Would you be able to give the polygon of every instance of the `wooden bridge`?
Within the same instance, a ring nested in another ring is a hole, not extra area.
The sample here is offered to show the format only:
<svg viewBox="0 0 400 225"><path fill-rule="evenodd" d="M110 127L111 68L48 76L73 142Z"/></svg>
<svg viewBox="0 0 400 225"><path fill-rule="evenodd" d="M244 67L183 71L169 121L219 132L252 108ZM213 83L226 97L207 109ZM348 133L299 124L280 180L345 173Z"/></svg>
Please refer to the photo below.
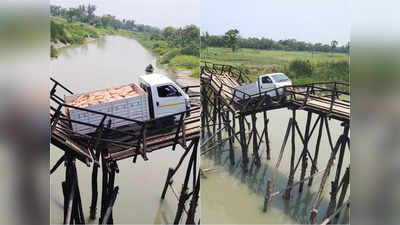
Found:
<svg viewBox="0 0 400 225"><path fill-rule="evenodd" d="M206 62L201 68L202 130L203 142L201 146L201 155L209 151L206 145L217 137L217 144L223 144L225 140L229 142L229 155L231 164L235 164L235 156L232 144L237 140L241 147L243 169L247 170L249 161L248 150L251 140L253 145L252 154L255 163L258 167L261 163L259 146L265 138L267 160L271 160L271 151L269 142L268 127L269 121L267 111L286 108L292 111L292 116L289 120L284 138L273 174L273 178L267 182L264 211L268 210L268 204L274 196L284 193L284 198L289 200L293 186L299 186L299 192L302 192L305 181L311 186L313 182L313 178L318 175L323 175L319 190L315 196L310 214L310 224L316 224L318 219L318 207L322 197L322 192L325 186L336 156L339 151L339 158L337 162L336 175L331 187L331 199L325 218L329 222L338 217L338 213L343 209L343 205L349 205L349 201L344 203L349 183L350 166L341 178L341 173L346 146L349 150L350 108L350 101L349 84L340 82L324 82L281 87L250 95L240 91L235 88L251 81L240 69L229 65L211 64ZM286 145L289 138L291 139L290 171L286 190L274 192L274 184L277 177L278 169L285 150ZM331 149L330 159L323 169L318 168L318 157L322 134L325 129ZM332 119L342 121L343 132L334 145L328 123ZM307 112L307 119L304 132L300 128L296 119L296 113L299 109ZM260 134L256 127L257 113L263 113L264 127ZM312 156L309 141L313 134L317 134L317 142ZM294 184L294 178L301 161L301 168L300 180ZM303 145L299 148L295 146L296 135L300 139ZM306 173L309 159L311 163L310 177L306 177ZM222 140L221 133L224 129L228 133L229 138ZM251 116L251 123L247 122L246 116ZM312 126L311 125L313 115L317 116ZM239 125L239 130L235 127L238 119ZM340 190L340 196L338 202L336 198ZM245 126L246 124L249 131L247 136ZM210 134L208 138L204 139L206 133ZM296 160L296 154L299 150L299 155ZM318 126L318 132L314 132Z"/></svg>
<svg viewBox="0 0 400 225"><path fill-rule="evenodd" d="M147 121L141 121L68 105L59 95L74 93L57 81L51 78L53 86L50 92L50 115L51 143L65 152L50 171L50 175L64 162L66 166L66 180L62 184L64 196L64 224L77 223L85 223L77 179L77 171L75 165L75 158L89 166L93 165L92 180L92 198L90 214L91 219L95 219L98 193L97 188L97 181L98 169L101 165L103 176L101 208L99 223L113 224L112 209L118 193L118 186L114 187L115 173L120 172L117 163L121 159L133 158L134 164L139 156L145 161L149 160L148 154L154 151L163 151L174 150L178 144L185 150L176 167L168 169L167 178L161 196L163 200L168 187L172 187L172 180L174 175L180 167L185 157L191 152L185 178L178 201L179 201L174 223L179 223L183 212L187 210L187 218L186 223L195 224L195 216L200 186L197 168L197 148L200 136L200 94L190 91L200 86L183 87L184 91L189 94L191 102L191 110ZM67 109L80 110L97 115L102 118L100 124L71 120L66 113ZM88 134L81 134L73 131L72 126L75 123L95 128L95 132ZM119 120L129 124L116 128L110 128L111 120ZM193 179L192 192L188 193L191 174ZM186 201L190 201L190 209L186 210ZM175 122L175 117L180 117L179 121ZM189 117L185 118L187 113L191 113Z"/></svg>

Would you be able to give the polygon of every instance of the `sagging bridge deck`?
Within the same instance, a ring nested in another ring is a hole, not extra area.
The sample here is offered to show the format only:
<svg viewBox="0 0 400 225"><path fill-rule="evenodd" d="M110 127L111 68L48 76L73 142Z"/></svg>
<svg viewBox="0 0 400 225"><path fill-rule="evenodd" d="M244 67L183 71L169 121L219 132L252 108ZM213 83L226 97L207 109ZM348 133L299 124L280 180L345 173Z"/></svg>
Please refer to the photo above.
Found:
<svg viewBox="0 0 400 225"><path fill-rule="evenodd" d="M201 145L201 155L206 153L216 146L214 145L208 149L206 145L217 137L217 146L229 141L229 156L231 164L235 164L235 157L233 146L235 139L240 144L242 156L241 160L244 171L248 169L248 152L251 141L253 148L252 155L255 163L258 167L261 162L259 149L261 142L265 139L267 160L271 160L271 151L268 130L269 119L267 112L272 110L286 108L292 111L292 115L289 119L281 148L276 163L272 178L267 183L264 205L265 212L272 198L282 193L285 199L290 199L292 189L299 185L299 192L302 192L304 183L308 180L308 186L312 185L314 177L318 175L323 175L319 190L314 197L309 219L310 224L316 224L318 220L318 207L322 197L322 192L327 182L334 161L339 151L339 159L337 165L335 178L331 185L331 198L327 212L322 223L326 223L337 219L342 209L350 204L349 200L344 202L349 184L350 174L349 164L343 176L341 174L345 149L349 149L350 109L350 101L349 84L340 82L325 82L288 86L265 91L258 94L249 95L234 88L251 81L240 69L229 65L212 64L205 62L201 68L202 136L208 132L209 136ZM274 185L288 139L291 139L290 170L286 189L274 192ZM331 151L327 165L321 170L318 165L318 158L322 134L325 129L327 135ZM337 140L335 144L331 135L329 124L330 119L341 121L343 132ZM302 132L296 119L296 110L304 110L308 114L304 132ZM260 134L256 127L257 113L262 113L264 118L264 128ZM317 134L317 142L312 156L309 141L313 134ZM295 174L301 164L301 172L299 182L294 182ZM310 176L306 177L308 161L311 161ZM222 140L221 133L224 129L228 134L228 138ZM295 138L300 138L302 146L296 148ZM251 116L251 123L247 122L246 116ZM300 155L296 158L296 149L300 150ZM247 136L245 130L246 123L249 131ZM312 125L312 115L317 116ZM239 125L239 130L235 127L238 119ZM340 190L339 201L335 200Z"/></svg>
<svg viewBox="0 0 400 225"><path fill-rule="evenodd" d="M249 78L237 68L228 65L206 64L201 68L201 80L203 85L209 86L212 90L231 111L247 114L254 112L269 110L288 107L297 107L306 110L310 110L326 114L330 117L343 121L348 121L350 118L350 109L349 92L344 89L349 89L349 84L341 82L321 82L302 85L295 85L288 87L283 87L260 92L259 94L249 95L233 88L240 86L245 82L249 82ZM270 96L273 92L277 97L271 98ZM344 96L346 99L339 99ZM332 85L332 88L327 87Z"/></svg>
<svg viewBox="0 0 400 225"><path fill-rule="evenodd" d="M64 224L77 223L85 223L79 191L75 162L75 158L89 166L93 164L92 183L92 198L90 214L91 219L96 218L97 192L97 176L100 165L103 173L103 188L99 223L113 224L112 210L118 191L118 186L114 187L115 172L120 172L116 162L123 159L133 158L133 163L137 161L139 155L144 161L148 161L148 153L161 150L165 151L171 147L173 151L178 144L185 150L177 166L168 170L167 178L161 196L163 200L168 187L172 187L172 177L180 167L185 157L191 152L184 183L178 201L178 207L174 222L179 224L184 210L188 212L186 223L194 224L195 215L200 186L196 164L197 158L197 150L200 134L200 94L190 90L199 88L199 86L182 87L184 91L189 94L191 101L191 110L147 121L140 121L105 113L77 107L66 104L59 94L74 94L69 89L51 77L53 86L50 92L50 117L51 143L65 152L50 171L52 174L64 161L66 166L66 180L63 184L64 202ZM65 112L69 107L103 116L100 124L94 124L71 120ZM80 134L72 130L72 123L77 123L96 128L95 132L88 134ZM110 129L110 122L115 119L129 121L129 125ZM192 192L188 194L190 174L193 178ZM185 209L189 197L191 197L189 210ZM175 122L174 117L179 117L179 121ZM190 113L189 117L185 118L186 113Z"/></svg>

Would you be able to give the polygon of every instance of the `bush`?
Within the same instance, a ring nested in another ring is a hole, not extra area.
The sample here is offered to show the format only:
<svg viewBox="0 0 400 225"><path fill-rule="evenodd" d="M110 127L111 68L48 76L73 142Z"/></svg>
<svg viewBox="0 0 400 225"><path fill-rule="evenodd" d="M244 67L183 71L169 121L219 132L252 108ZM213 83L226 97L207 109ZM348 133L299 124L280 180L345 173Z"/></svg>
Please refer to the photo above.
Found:
<svg viewBox="0 0 400 225"><path fill-rule="evenodd" d="M289 63L289 71L293 73L294 73L295 76L300 77L309 77L312 75L313 71L313 67L309 60L301 60L297 59Z"/></svg>
<svg viewBox="0 0 400 225"><path fill-rule="evenodd" d="M160 63L163 64L169 63L171 59L175 57L176 56L181 54L181 51L178 49L173 49L169 51L165 54L164 55L161 59Z"/></svg>
<svg viewBox="0 0 400 225"><path fill-rule="evenodd" d="M50 55L53 59L54 56L56 59L57 55L57 51L52 44L50 50Z"/></svg>
<svg viewBox="0 0 400 225"><path fill-rule="evenodd" d="M196 68L195 66L192 70L192 72L191 77L198 78L200 77L200 68L198 65Z"/></svg>
<svg viewBox="0 0 400 225"><path fill-rule="evenodd" d="M170 60L170 65L175 66L177 66L187 68L192 68L199 67L199 58L194 56L184 55L178 55L180 56L176 56Z"/></svg>
<svg viewBox="0 0 400 225"><path fill-rule="evenodd" d="M168 46L167 42L163 41L155 41L152 46L152 49L156 52L161 55L165 54L168 50Z"/></svg>
<svg viewBox="0 0 400 225"><path fill-rule="evenodd" d="M182 54L186 55L190 55L200 57L200 50L198 45L197 45L192 44L182 49Z"/></svg>
<svg viewBox="0 0 400 225"><path fill-rule="evenodd" d="M243 72L241 73L249 74L250 72L250 68L247 66L243 64L240 65L236 67L241 71Z"/></svg>
<svg viewBox="0 0 400 225"><path fill-rule="evenodd" d="M69 23L65 20L57 17L52 17L50 23L50 35L53 42L57 40L65 44L69 43L72 44L80 44L84 42L85 38L92 37L96 38L103 34L113 32L103 29L98 29L90 25L77 22L73 23Z"/></svg>

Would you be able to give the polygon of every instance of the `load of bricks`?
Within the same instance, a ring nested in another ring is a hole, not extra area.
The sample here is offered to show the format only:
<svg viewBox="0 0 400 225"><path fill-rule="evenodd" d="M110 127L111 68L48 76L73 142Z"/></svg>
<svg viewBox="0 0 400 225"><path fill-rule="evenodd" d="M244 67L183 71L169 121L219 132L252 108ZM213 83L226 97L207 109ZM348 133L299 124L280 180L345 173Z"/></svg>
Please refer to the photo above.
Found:
<svg viewBox="0 0 400 225"><path fill-rule="evenodd" d="M106 89L93 92L89 93L83 94L71 102L69 102L70 105L83 108L94 105L107 103L110 102L126 98L134 97L139 95L134 86L127 85L127 86Z"/></svg>

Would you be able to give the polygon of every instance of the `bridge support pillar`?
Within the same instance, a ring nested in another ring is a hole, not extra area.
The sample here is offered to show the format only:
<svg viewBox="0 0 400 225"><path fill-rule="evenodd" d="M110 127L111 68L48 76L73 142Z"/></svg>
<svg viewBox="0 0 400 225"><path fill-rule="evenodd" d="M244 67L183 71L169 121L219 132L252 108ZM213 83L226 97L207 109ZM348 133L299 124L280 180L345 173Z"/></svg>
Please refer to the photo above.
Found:
<svg viewBox="0 0 400 225"><path fill-rule="evenodd" d="M296 149L295 144L295 135L297 122L296 119L296 109L292 109L292 116L291 121L292 119L291 128L291 151L290 170L288 180L287 187L286 191L283 197L285 199L290 199L291 192L294 178L295 170L295 153Z"/></svg>
<svg viewBox="0 0 400 225"><path fill-rule="evenodd" d="M315 173L317 169L317 165L318 161L319 152L321 140L323 129L325 119L324 118L321 114L319 117L319 128L316 145L314 155L313 161L314 159L314 164L311 169L310 176L313 176ZM311 186L313 182L313 177L311 177L309 181L308 186Z"/></svg>
<svg viewBox="0 0 400 225"><path fill-rule="evenodd" d="M62 186L64 197L64 224L74 224L72 223L81 224L85 224L84 214L83 213L81 200L79 187L76 167L75 162L75 158L68 152L66 155L65 165L66 167L66 178L64 182L62 182Z"/></svg>
<svg viewBox="0 0 400 225"><path fill-rule="evenodd" d="M229 145L229 154L231 165L234 165L235 163L235 157L234 153L233 144L234 138L231 136L236 134L235 133L234 129L233 131L231 125L231 121L229 117L229 111L226 111L225 115L226 121L224 118L225 125L229 127L227 128L228 134L229 141L228 139ZM234 119L234 114L233 116L233 121Z"/></svg>
<svg viewBox="0 0 400 225"><path fill-rule="evenodd" d="M249 162L247 151L247 139L246 141L244 118L245 116L241 114L239 117L240 136L241 147L242 153L242 159L243 167L246 171L247 170L248 160Z"/></svg>
<svg viewBox="0 0 400 225"><path fill-rule="evenodd" d="M220 114L224 113L223 110L222 103L221 105L221 100L219 99L217 100L218 106L217 104L218 108L218 112L217 110L218 116L218 130L221 130L222 126L222 115ZM218 132L218 142L221 142L222 138L222 132ZM218 146L221 147L221 145Z"/></svg>
<svg viewBox="0 0 400 225"><path fill-rule="evenodd" d="M323 175L319 190L315 196L313 202L310 218L310 222L316 222L315 215L311 214L317 209L322 198L322 193L329 176L330 172L335 160L337 152L341 152L342 155L348 142L348 138L349 128L348 124L344 124L344 130L342 135L338 139L335 145L332 149L331 155ZM337 170L335 179L332 183L332 188L330 202L327 211L327 218L335 211L336 205L336 195L338 191L338 182L339 178L338 177L340 174L340 170ZM327 118L325 116L325 124L329 140L331 139L330 134ZM343 159L343 155L339 157L338 167L339 165L341 167Z"/></svg>
<svg viewBox="0 0 400 225"><path fill-rule="evenodd" d="M341 183L340 185L341 187L341 192L338 203L336 209L337 210L343 205L344 199L346 195L350 179L350 167L347 167ZM338 213L335 218L337 221L338 217L339 219L340 213Z"/></svg>
<svg viewBox="0 0 400 225"><path fill-rule="evenodd" d="M115 173L119 171L116 161L106 161L105 156L109 153L105 147L101 153L102 179L102 189L101 204L101 208L99 220L99 224L113 224L112 209L116 199L119 190L118 186L114 188L115 177Z"/></svg>
<svg viewBox="0 0 400 225"><path fill-rule="evenodd" d="M257 167L261 165L260 158L258 150L258 136L256 122L256 114L254 111L251 115L252 125L253 144L253 155L255 162L255 163Z"/></svg>
<svg viewBox="0 0 400 225"><path fill-rule="evenodd" d="M201 181L197 178L199 175L199 173L196 173L197 148L198 148L199 139L195 140L194 141L193 149L189 160L187 169L184 181L179 199L178 205L177 212L174 219L174 224L179 224L183 213L185 210L185 204L187 200L188 200L190 196L187 192L188 192L188 186L191 173L193 173L193 186L192 184L193 189L192 198L188 215L186 223L190 222L188 223L194 224L194 218L196 206L197 206L200 187L199 181Z"/></svg>
<svg viewBox="0 0 400 225"><path fill-rule="evenodd" d="M332 189L330 194L331 196L329 205L327 211L326 217L329 217L335 211L337 203L337 194L339 190L339 181L343 162L345 149L347 142L348 144L349 124L347 123L343 123L344 129L342 136L343 138L341 144L340 143L339 157L336 170L336 174L335 179L332 183Z"/></svg>
<svg viewBox="0 0 400 225"><path fill-rule="evenodd" d="M306 171L308 165L307 160L308 162L308 154L307 156L308 150L308 144L310 137L310 127L312 116L312 112L308 112L307 115L306 127L305 130L304 141L303 145L304 145L302 153L302 167L300 176L300 180L302 181L299 185L299 192L301 193L303 190L304 181L303 181L305 177Z"/></svg>
<svg viewBox="0 0 400 225"><path fill-rule="evenodd" d="M265 136L266 150L267 160L270 160L271 159L271 155L270 144L269 137L268 126L269 120L267 116L267 112L265 111L263 111L264 120L264 124Z"/></svg>

